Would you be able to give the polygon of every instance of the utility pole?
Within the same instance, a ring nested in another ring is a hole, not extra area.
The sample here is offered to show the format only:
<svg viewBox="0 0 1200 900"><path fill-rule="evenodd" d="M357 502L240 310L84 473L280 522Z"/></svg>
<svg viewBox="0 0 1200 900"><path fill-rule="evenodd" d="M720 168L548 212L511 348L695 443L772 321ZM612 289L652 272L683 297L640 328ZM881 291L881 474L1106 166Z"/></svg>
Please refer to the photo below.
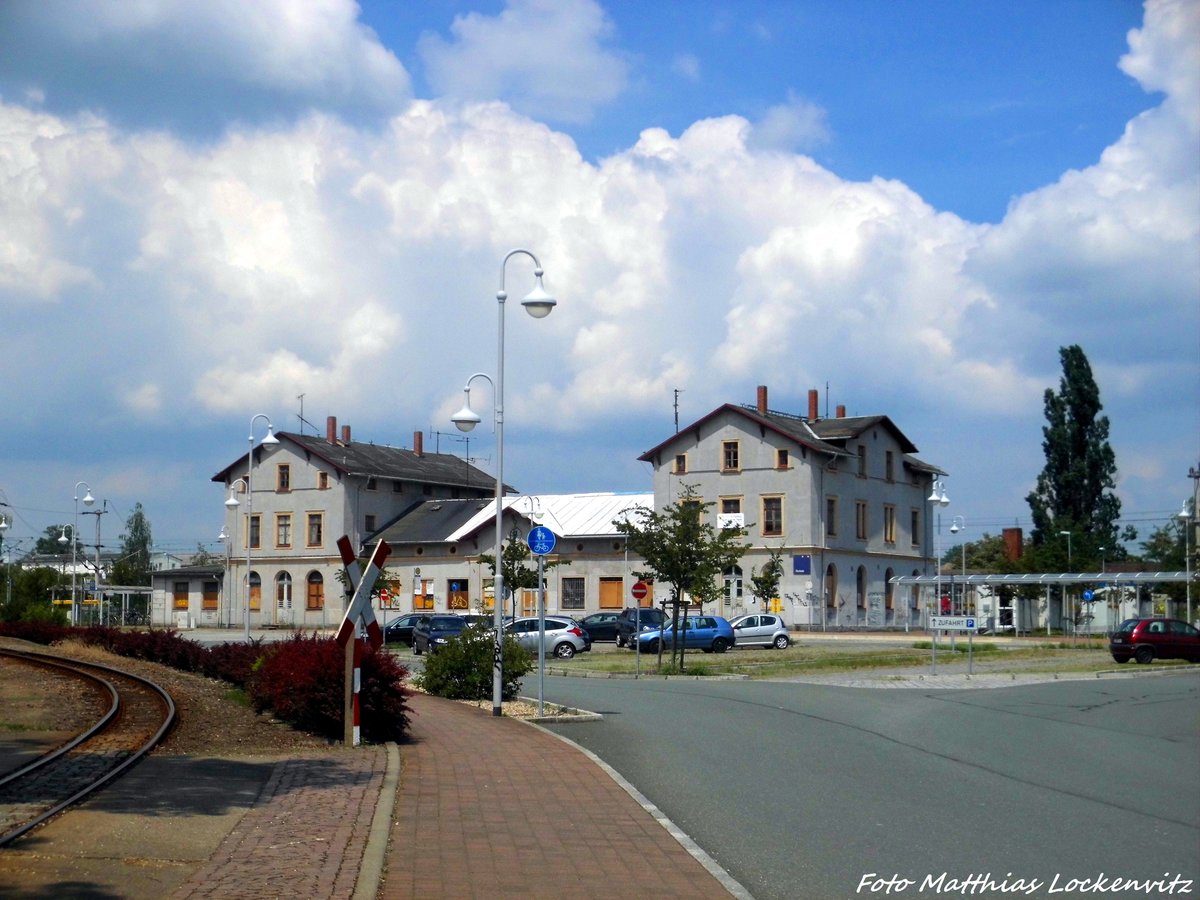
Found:
<svg viewBox="0 0 1200 900"><path fill-rule="evenodd" d="M102 580L101 557L101 516L107 512L107 500L103 500L100 508L92 511L84 510L83 515L96 515L95 564L95 594L100 610L100 624L107 624L103 600L101 584Z"/></svg>

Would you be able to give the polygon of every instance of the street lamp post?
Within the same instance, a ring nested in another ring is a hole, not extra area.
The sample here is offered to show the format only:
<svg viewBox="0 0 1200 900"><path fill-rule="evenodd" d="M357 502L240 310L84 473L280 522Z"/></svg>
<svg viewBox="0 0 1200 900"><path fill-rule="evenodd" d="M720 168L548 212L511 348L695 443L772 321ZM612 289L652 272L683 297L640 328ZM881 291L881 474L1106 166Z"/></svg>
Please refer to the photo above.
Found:
<svg viewBox="0 0 1200 900"><path fill-rule="evenodd" d="M224 571L224 581L228 583L231 564L231 538L227 533L223 524L217 539L223 546L225 558ZM224 587L223 592L223 604L225 608L225 624L228 628L232 623L230 597L228 587ZM218 625L221 624L222 615L218 610Z"/></svg>
<svg viewBox="0 0 1200 900"><path fill-rule="evenodd" d="M965 612L967 607L966 600L966 545L965 540L960 544L961 554L961 572L963 580L961 587L961 603L962 611ZM951 534L957 535L961 531L965 530L965 518L962 516L953 516L952 523L950 530Z"/></svg>
<svg viewBox="0 0 1200 900"><path fill-rule="evenodd" d="M1072 573L1073 568L1072 557L1072 532L1068 530L1058 532L1058 535L1067 537L1068 551L1068 572ZM1065 583L1062 588L1067 614L1067 621L1073 624L1073 612L1071 608L1068 589ZM1047 610L1047 616L1049 619L1049 610Z"/></svg>
<svg viewBox="0 0 1200 900"><path fill-rule="evenodd" d="M268 430L260 445L268 448L279 443L273 434L273 426L269 417L265 414L257 414L250 419L249 449L247 459L247 472L245 478L247 504L245 533L247 546L246 551L246 567L245 582L246 586L244 610L244 638L248 643L250 639L250 620L251 558L252 551L251 530L253 505L252 500L252 479L254 440L254 424L260 417L267 422ZM230 500L226 500L226 505L236 506L237 502L231 492Z"/></svg>
<svg viewBox="0 0 1200 900"><path fill-rule="evenodd" d="M4 563L6 577L9 587L7 602L11 603L11 575L10 566L3 554L4 534L10 526L8 519L5 515L0 514L0 563ZM8 504L0 502L0 505L7 506Z"/></svg>
<svg viewBox="0 0 1200 900"><path fill-rule="evenodd" d="M230 536L225 533L224 523L218 539L225 543L226 553L226 567L227 579L230 583L232 589L232 575L231 570L232 548L236 538L237 529L236 512L233 517L233 532ZM235 495L234 490L240 483L249 495L249 485L246 478L238 478L229 484L229 495L224 504L229 511L235 511L240 504ZM230 590L226 592L229 598L228 609L228 625L232 628L233 620L232 595L234 591ZM248 619L249 603L249 558L248 556L247 573L247 593L246 614ZM248 549L250 541L249 521L247 521L245 532Z"/></svg>
<svg viewBox="0 0 1200 900"><path fill-rule="evenodd" d="M503 518L503 464L504 460L503 425L504 372L504 314L507 295L505 288L505 268L509 259L518 254L527 255L534 263L535 287L522 302L528 313L535 318L545 318L557 303L544 289L542 282L543 270L536 256L526 249L514 249L505 256L501 265L499 290L496 295L498 303L498 330L496 378L493 383L497 462L495 494L495 568L494 591L493 717L502 715L503 665L503 570L502 566ZM460 430L468 432L480 422L480 417L470 408L470 383L478 374L469 379L465 388L466 404L451 419Z"/></svg>
<svg viewBox="0 0 1200 900"><path fill-rule="evenodd" d="M85 489L85 495L82 499L84 505L90 507L95 502L90 490L90 486L84 480L76 483L74 493L75 511L72 532L72 585L71 602L72 624L78 625L79 611L76 590L76 575L77 561L76 556L77 544L76 535L78 524L79 506L80 498L77 493L82 485Z"/></svg>
<svg viewBox="0 0 1200 900"><path fill-rule="evenodd" d="M1177 517L1182 521L1185 539L1185 549L1186 605L1187 623L1192 624L1191 576L1190 557L1190 533L1192 526L1191 521L1192 517L1189 504L1186 500Z"/></svg>
<svg viewBox="0 0 1200 900"><path fill-rule="evenodd" d="M936 597L935 602L937 614L941 615L941 567L940 508L946 507L950 502L944 490L944 483L939 480L934 480L928 501L935 515L935 545L936 567L935 571L936 579Z"/></svg>

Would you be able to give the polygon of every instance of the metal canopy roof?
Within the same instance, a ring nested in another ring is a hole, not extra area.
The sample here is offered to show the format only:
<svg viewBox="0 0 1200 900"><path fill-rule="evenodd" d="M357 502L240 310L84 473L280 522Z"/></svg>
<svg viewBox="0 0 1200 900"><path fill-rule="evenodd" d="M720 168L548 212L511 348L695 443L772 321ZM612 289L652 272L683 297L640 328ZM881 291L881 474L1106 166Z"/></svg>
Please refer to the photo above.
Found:
<svg viewBox="0 0 1200 900"><path fill-rule="evenodd" d="M971 584L999 584L1018 585L1041 584L1078 584L1085 583L1136 584L1174 582L1185 582L1189 580L1189 572L1097 572L1093 573L1031 573L1009 574L973 574L965 575L948 573L939 575L902 575L892 577L888 583L903 585L928 585L951 582Z"/></svg>

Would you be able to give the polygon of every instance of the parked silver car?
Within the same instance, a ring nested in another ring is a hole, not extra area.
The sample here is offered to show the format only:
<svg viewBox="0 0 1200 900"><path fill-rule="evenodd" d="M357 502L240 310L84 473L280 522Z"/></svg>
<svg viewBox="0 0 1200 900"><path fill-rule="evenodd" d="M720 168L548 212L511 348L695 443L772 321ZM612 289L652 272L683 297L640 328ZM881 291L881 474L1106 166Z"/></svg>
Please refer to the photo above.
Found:
<svg viewBox="0 0 1200 900"><path fill-rule="evenodd" d="M778 649L783 649L789 646L790 640L788 629L781 617L771 614L749 614L734 618L731 622L734 631L736 647L755 646L772 646Z"/></svg>
<svg viewBox="0 0 1200 900"><path fill-rule="evenodd" d="M545 617L545 641L544 645L546 652L562 659L572 658L576 653L588 651L591 643L586 631L574 620L568 617L549 616ZM511 635L521 644L533 653L537 653L539 632L539 619L535 617L517 618L505 626L505 632Z"/></svg>

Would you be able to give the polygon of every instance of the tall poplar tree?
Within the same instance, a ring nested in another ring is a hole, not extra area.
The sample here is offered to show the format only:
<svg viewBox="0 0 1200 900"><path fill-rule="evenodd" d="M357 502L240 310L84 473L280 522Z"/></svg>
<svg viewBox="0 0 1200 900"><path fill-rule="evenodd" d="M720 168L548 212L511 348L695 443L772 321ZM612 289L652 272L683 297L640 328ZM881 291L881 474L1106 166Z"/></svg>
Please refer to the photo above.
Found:
<svg viewBox="0 0 1200 900"><path fill-rule="evenodd" d="M110 577L110 583L131 586L150 585L150 559L152 543L151 525L145 515L142 504L138 502L126 522L125 531L121 538L121 556L114 564Z"/></svg>
<svg viewBox="0 0 1200 900"><path fill-rule="evenodd" d="M1047 423L1043 428L1043 448L1046 462L1033 490L1026 498L1032 512L1033 528L1031 539L1035 548L1061 542L1060 532L1070 532L1075 541L1073 558L1090 560L1104 547L1110 560L1122 555L1117 526L1121 505L1113 491L1117 469L1114 453L1108 441L1110 420L1101 414L1100 392L1085 354L1077 344L1059 349L1062 371L1058 393L1048 388L1044 396L1044 407ZM1136 533L1121 536L1124 540L1136 537Z"/></svg>

